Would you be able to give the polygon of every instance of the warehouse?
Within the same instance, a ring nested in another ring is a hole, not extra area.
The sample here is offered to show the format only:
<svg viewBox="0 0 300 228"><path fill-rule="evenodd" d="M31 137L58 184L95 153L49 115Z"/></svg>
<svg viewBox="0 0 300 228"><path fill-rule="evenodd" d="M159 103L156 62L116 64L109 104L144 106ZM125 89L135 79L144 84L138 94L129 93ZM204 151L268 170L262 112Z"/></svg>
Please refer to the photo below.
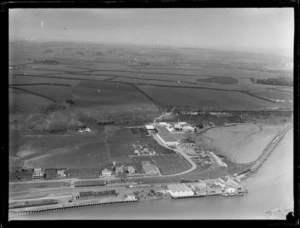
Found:
<svg viewBox="0 0 300 228"><path fill-rule="evenodd" d="M117 196L117 194L115 190L110 190L106 191L102 191L94 192L94 197L106 197Z"/></svg>
<svg viewBox="0 0 300 228"><path fill-rule="evenodd" d="M193 132L196 130L191 126L189 125L185 122L179 122L175 124L174 127L175 130L180 130L186 132Z"/></svg>
<svg viewBox="0 0 300 228"><path fill-rule="evenodd" d="M85 192L79 192L79 196L80 198L83 197L92 197L94 195L93 192L94 191L87 191Z"/></svg>
<svg viewBox="0 0 300 228"><path fill-rule="evenodd" d="M178 141L167 129L161 126L157 125L156 124L155 129L156 129L158 133L157 132L157 136L165 145L170 146L177 146L179 142Z"/></svg>
<svg viewBox="0 0 300 228"><path fill-rule="evenodd" d="M191 188L189 188L186 184L182 184L183 183L179 184L172 184L168 185L167 193L168 191L172 197L178 197L193 196L194 194L194 193Z"/></svg>
<svg viewBox="0 0 300 228"><path fill-rule="evenodd" d="M225 192L231 195L236 193L236 189L235 188L227 187L229 188L225 188Z"/></svg>
<svg viewBox="0 0 300 228"><path fill-rule="evenodd" d="M192 189L195 190L199 190L206 189L206 184L203 180L202 182L198 182L192 183L189 184Z"/></svg>

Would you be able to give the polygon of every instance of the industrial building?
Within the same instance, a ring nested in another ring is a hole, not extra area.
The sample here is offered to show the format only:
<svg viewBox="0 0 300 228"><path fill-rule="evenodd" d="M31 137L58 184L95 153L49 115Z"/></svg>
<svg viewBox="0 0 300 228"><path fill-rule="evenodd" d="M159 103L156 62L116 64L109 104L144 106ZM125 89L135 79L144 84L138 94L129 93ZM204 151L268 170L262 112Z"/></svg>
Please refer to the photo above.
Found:
<svg viewBox="0 0 300 228"><path fill-rule="evenodd" d="M203 181L199 182L191 183L189 185L194 191L199 190L206 189L207 184Z"/></svg>
<svg viewBox="0 0 300 228"><path fill-rule="evenodd" d="M194 132L195 130L195 128L194 128L185 122L179 122L175 124L174 127L175 130L180 130L186 132Z"/></svg>
<svg viewBox="0 0 300 228"><path fill-rule="evenodd" d="M225 192L229 194L230 195L232 195L236 193L238 191L236 189L231 187L227 187L226 189L225 187Z"/></svg>
<svg viewBox="0 0 300 228"><path fill-rule="evenodd" d="M177 146L179 143L177 139L173 136L171 132L170 132L165 128L161 126L157 125L156 124L155 129L156 129L158 133L157 132L157 136L165 145L170 146Z"/></svg>
<svg viewBox="0 0 300 228"><path fill-rule="evenodd" d="M115 190L108 190L106 191L102 191L94 192L93 195L95 197L104 197L117 196L117 194Z"/></svg>
<svg viewBox="0 0 300 228"><path fill-rule="evenodd" d="M79 192L79 196L80 198L85 197L106 197L117 196L117 192L114 190L109 190L105 191L95 191L97 192L91 191Z"/></svg>
<svg viewBox="0 0 300 228"><path fill-rule="evenodd" d="M92 197L94 195L93 191L88 191L84 192L79 192L79 196L80 198L83 197Z"/></svg>
<svg viewBox="0 0 300 228"><path fill-rule="evenodd" d="M152 175L156 175L159 174L159 171L157 167L149 162L150 161L143 161L142 164L143 170L144 170L146 174Z"/></svg>
<svg viewBox="0 0 300 228"><path fill-rule="evenodd" d="M166 190L171 196L172 197L180 197L193 196L194 194L194 193L190 187L189 188L186 184L180 183L182 184L171 184L167 186L167 190Z"/></svg>
<svg viewBox="0 0 300 228"><path fill-rule="evenodd" d="M184 134L186 132L194 132L195 130L196 129L188 124L189 123L184 122L168 123L164 122L160 122L159 125L162 126L168 130L169 132L174 133L182 133Z"/></svg>

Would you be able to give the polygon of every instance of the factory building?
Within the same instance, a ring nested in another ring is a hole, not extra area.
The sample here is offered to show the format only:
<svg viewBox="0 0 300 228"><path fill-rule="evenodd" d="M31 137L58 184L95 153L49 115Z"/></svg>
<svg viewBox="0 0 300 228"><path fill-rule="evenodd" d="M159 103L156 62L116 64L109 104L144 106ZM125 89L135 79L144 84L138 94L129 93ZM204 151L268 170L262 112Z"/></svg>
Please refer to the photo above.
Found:
<svg viewBox="0 0 300 228"><path fill-rule="evenodd" d="M194 128L185 122L179 122L175 124L174 127L175 130L181 130L187 132L194 132L195 130Z"/></svg>
<svg viewBox="0 0 300 228"><path fill-rule="evenodd" d="M178 141L167 129L161 126L157 125L156 124L155 129L156 129L158 133L157 132L157 136L165 145L170 146L177 146L179 142Z"/></svg>
<svg viewBox="0 0 300 228"><path fill-rule="evenodd" d="M227 187L229 188L225 188L225 192L229 194L235 194L236 193L236 189L235 188Z"/></svg>
<svg viewBox="0 0 300 228"><path fill-rule="evenodd" d="M93 192L93 196L96 197L108 197L117 196L117 194L115 190L108 190L106 191L101 191Z"/></svg>
<svg viewBox="0 0 300 228"><path fill-rule="evenodd" d="M203 181L199 182L191 183L189 184L191 188L195 191L197 190L201 190L206 189L207 184Z"/></svg>
<svg viewBox="0 0 300 228"><path fill-rule="evenodd" d="M178 197L193 196L194 194L194 193L190 187L189 188L186 184L180 183L182 184L171 184L167 186L167 190L166 190L171 196L172 197Z"/></svg>

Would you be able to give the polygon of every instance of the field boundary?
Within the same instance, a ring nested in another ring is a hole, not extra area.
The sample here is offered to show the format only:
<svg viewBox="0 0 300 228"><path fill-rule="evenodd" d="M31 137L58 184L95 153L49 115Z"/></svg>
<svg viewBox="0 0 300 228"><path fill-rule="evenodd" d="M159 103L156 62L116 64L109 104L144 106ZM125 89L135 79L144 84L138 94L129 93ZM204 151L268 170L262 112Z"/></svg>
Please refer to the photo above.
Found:
<svg viewBox="0 0 300 228"><path fill-rule="evenodd" d="M41 97L45 99L47 99L54 102L58 102L57 101L51 98L37 93L30 91L29 91L25 89L12 86L9 86L10 88L22 91L27 93Z"/></svg>

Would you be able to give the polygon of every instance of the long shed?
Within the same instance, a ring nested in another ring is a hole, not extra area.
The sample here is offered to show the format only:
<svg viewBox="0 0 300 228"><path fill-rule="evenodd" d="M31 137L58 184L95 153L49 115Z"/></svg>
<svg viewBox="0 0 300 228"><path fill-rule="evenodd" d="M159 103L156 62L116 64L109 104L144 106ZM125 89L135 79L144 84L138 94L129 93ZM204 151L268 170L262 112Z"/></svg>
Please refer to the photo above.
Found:
<svg viewBox="0 0 300 228"><path fill-rule="evenodd" d="M94 192L94 196L96 197L100 197L113 196L117 196L117 194L115 190L110 190L106 191L102 191Z"/></svg>

